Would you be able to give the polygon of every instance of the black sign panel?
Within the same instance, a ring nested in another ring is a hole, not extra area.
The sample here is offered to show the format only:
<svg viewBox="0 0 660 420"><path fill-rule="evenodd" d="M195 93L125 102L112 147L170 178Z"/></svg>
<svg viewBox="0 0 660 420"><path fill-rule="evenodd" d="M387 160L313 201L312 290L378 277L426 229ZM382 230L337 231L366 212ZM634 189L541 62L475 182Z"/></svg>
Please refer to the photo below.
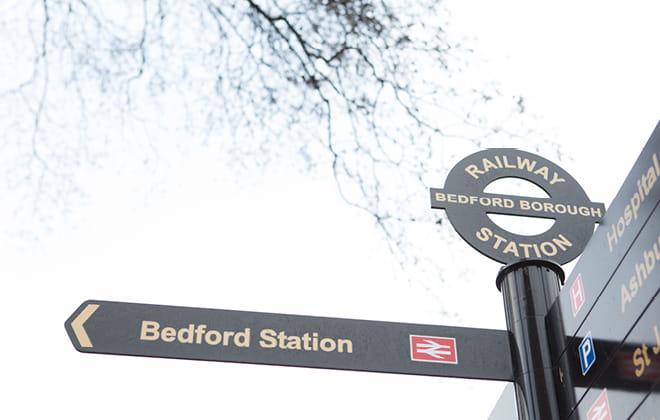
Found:
<svg viewBox="0 0 660 420"><path fill-rule="evenodd" d="M659 397L651 391L657 385L660 368L660 335L656 337L660 315L660 302L658 298L660 281L660 125L658 125L585 250L546 319L553 333L552 350L561 418L600 418L606 408L613 418L628 418L643 402Z"/></svg>
<svg viewBox="0 0 660 420"><path fill-rule="evenodd" d="M573 382L575 389L575 399L578 403L576 410L577 418L587 419L588 412L605 388L607 392L607 397L612 418L628 418L645 399L657 400L660 395L651 393L660 381L660 300L656 299L644 312L635 326L622 344L614 343L610 341L594 339L594 345L597 350L597 358L603 358L601 365L605 368L594 371L593 379L581 376L579 366L573 366L571 379L565 383Z"/></svg>
<svg viewBox="0 0 660 420"><path fill-rule="evenodd" d="M592 237L561 292L559 298L551 310L551 319L560 320L566 336L575 336L582 323L644 226L660 200L660 123L656 128L612 203L609 207L601 224Z"/></svg>
<svg viewBox="0 0 660 420"><path fill-rule="evenodd" d="M621 262L614 275L594 305L577 333L577 337L584 337L590 330L596 336L614 340L621 340L630 330L646 307L657 293L660 286L660 205L658 205L652 216L625 257Z"/></svg>
<svg viewBox="0 0 660 420"><path fill-rule="evenodd" d="M625 341L613 340L592 333L592 349L586 349L594 352L594 362L592 367L583 373L583 355L580 345L584 337L572 343L562 356L555 374L560 401L571 401L562 408L562 413L569 413L579 406L584 412L602 389L609 389L611 399L626 398L617 406L629 414L660 379L660 301L655 295L651 304L642 312L630 333L626 333Z"/></svg>
<svg viewBox="0 0 660 420"><path fill-rule="evenodd" d="M595 339L619 343L626 336L641 314L657 293L660 286L660 205L658 205L612 277L580 327L575 338L568 336L565 340L568 349L575 349L586 336L590 335ZM603 357L598 357L593 369L589 369L589 376L594 375L602 367ZM555 348L554 353L561 357L565 349L555 341ZM577 358L577 353L565 356L571 358ZM601 348L597 348L598 353L605 350ZM609 357L610 353L601 356Z"/></svg>
<svg viewBox="0 0 660 420"><path fill-rule="evenodd" d="M75 348L82 352L261 364L452 377L511 381L513 377L508 335L507 331L454 327L249 312L101 301L87 301L80 306L64 324Z"/></svg>
<svg viewBox="0 0 660 420"><path fill-rule="evenodd" d="M593 223L601 221L605 211L604 204L590 202L585 192L570 174L546 159L530 153L514 149L489 149L467 156L451 169L447 177L445 189L431 188L431 207L445 210L451 223L462 238L482 254L502 263L511 263L526 259L548 259L560 264L571 261L581 253L593 232ZM487 214L501 214L555 219L555 223L548 231L537 235L520 235L505 231L489 218ZM517 178L531 182L544 190L551 198L526 197L485 193L484 189L492 182L502 178Z"/></svg>

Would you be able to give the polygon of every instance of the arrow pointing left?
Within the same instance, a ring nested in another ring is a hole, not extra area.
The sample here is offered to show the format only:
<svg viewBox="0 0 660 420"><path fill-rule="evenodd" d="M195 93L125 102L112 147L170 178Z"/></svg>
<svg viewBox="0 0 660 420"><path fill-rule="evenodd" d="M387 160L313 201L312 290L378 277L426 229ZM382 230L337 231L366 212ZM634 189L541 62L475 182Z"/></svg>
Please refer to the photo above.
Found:
<svg viewBox="0 0 660 420"><path fill-rule="evenodd" d="M89 348L93 347L93 345L87 334L86 330L84 328L84 324L92 315L99 307L101 305L95 304L87 304L81 313L76 316L70 324L74 334L79 343L81 347Z"/></svg>

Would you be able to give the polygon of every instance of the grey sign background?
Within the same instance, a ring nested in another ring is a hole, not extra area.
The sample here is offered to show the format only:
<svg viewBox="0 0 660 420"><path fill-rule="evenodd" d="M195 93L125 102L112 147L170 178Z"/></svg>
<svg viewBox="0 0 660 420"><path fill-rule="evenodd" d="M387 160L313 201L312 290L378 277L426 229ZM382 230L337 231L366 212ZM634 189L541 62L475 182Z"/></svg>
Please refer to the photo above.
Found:
<svg viewBox="0 0 660 420"><path fill-rule="evenodd" d="M377 372L511 381L513 376L508 335L506 331L483 329L318 317L130 303L90 300L83 303L64 324L74 347L80 352L262 364ZM185 328L190 324L206 324L208 329L237 331L251 328L251 346L245 347L139 340L142 320L155 321L163 327ZM318 331L319 337L341 338L350 339L353 344L353 353L292 350L259 347L259 332L263 329L285 331L287 335L301 335ZM409 335L455 337L457 345L458 364L452 364L412 361ZM98 304L98 308L83 325L94 347L81 346L71 324L89 304Z"/></svg>

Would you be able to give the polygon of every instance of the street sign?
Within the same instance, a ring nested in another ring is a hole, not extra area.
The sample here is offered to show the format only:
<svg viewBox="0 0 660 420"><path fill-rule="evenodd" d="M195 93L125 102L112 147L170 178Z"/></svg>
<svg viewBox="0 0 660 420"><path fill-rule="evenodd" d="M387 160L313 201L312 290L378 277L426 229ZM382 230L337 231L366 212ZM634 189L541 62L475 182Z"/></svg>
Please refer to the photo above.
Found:
<svg viewBox="0 0 660 420"><path fill-rule="evenodd" d="M590 310L633 244L660 200L660 166L660 124L658 124L616 196L609 207L600 226L596 230L566 282L567 287L561 292L558 300L552 308L553 317L560 319L566 336L574 336ZM584 307L574 317L570 291L579 277L583 285L582 296Z"/></svg>
<svg viewBox="0 0 660 420"><path fill-rule="evenodd" d="M660 319L660 302L657 298L660 287L660 157L660 123L654 131L608 210L601 225L596 231L546 318L552 332L551 349L561 417L574 419L603 414L603 394L608 399L613 418L627 418L644 403L653 405L660 396L651 391L659 380L654 373L660 370L660 357L653 353L654 345L660 353L660 341L655 342L655 329Z"/></svg>
<svg viewBox="0 0 660 420"><path fill-rule="evenodd" d="M276 365L435 376L511 381L513 377L509 340L507 331L456 327L251 312L89 300L82 304L65 323L65 327L75 348L81 352Z"/></svg>
<svg viewBox="0 0 660 420"><path fill-rule="evenodd" d="M660 262L650 258L649 249L655 255L654 246L660 250L659 238L660 230L660 206L658 206L641 231L605 288L590 309L575 337L563 336L560 330L553 333L565 340L564 347L558 345L559 358L555 365L568 380L563 382L558 391L573 402L569 404L572 408L582 399L590 386L600 386L613 388L626 387L647 390L650 385L639 381L629 381L622 372L630 372L632 364L613 366L614 359L633 361L633 350L637 345L636 339L649 341L648 337L635 337L635 332L647 319L654 320L660 319L660 302L655 302L660 284ZM593 338L594 364L588 371L581 371L583 366L579 344L589 333Z"/></svg>
<svg viewBox="0 0 660 420"><path fill-rule="evenodd" d="M593 232L593 222L600 223L605 212L603 203L592 203L584 191L572 176L555 164L537 155L514 149L487 149L468 156L455 165L448 174L444 189L430 188L432 208L446 210L448 218L461 237L478 251L494 260L504 263L512 263L525 259L549 259L559 264L564 264L579 256ZM521 235L506 231L492 221L487 214L500 214L554 219L555 223L548 231L537 235ZM502 178L517 178L531 182L549 194L550 198L543 198L485 193L484 189L492 182Z"/></svg>
<svg viewBox="0 0 660 420"><path fill-rule="evenodd" d="M573 400L574 415L569 418L584 418L589 407L603 389L607 389L611 406L616 418L628 418L650 392L652 395L646 398L658 399L658 393L652 394L652 389L660 383L660 299L655 299L643 312L623 341L615 340L606 340L593 338L593 347L597 353L595 365L584 376L580 371L580 361L571 354L579 351L577 347L570 347L560 360L559 365L565 374L559 379L559 400ZM570 413L570 406L564 409L565 417Z"/></svg>

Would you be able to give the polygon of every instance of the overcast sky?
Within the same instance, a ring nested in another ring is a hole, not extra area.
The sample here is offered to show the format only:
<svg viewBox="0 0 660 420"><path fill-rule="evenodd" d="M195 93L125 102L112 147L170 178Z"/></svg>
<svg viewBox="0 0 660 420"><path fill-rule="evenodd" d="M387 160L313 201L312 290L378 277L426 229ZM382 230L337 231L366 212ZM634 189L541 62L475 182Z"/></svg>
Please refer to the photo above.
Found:
<svg viewBox="0 0 660 420"><path fill-rule="evenodd" d="M94 188L89 200L75 206L68 220L32 245L11 235L13 219L0 220L4 240L0 240L3 332L1 374L7 387L0 406L1 418L248 418L332 419L341 418L486 418L505 384L493 382L205 362L82 354L74 350L62 324L84 300L91 299L433 324L443 324L505 329L501 298L493 283L499 266L466 247L466 261L446 261L450 282L440 290L429 290L396 276L389 252L369 218L341 201L332 180L303 177L282 165L269 168L265 175L236 184L231 172L218 167L201 152L172 163L171 173L157 192L146 198L131 194L131 177L94 173L85 181ZM558 1L542 3L509 0L497 2L449 1L455 31L474 38L479 57L490 61L479 70L526 96L528 108L539 115L539 129L562 144L567 159L559 163L583 186L591 200L609 204L660 118L659 6L648 2ZM428 247L439 239L427 235Z"/></svg>

